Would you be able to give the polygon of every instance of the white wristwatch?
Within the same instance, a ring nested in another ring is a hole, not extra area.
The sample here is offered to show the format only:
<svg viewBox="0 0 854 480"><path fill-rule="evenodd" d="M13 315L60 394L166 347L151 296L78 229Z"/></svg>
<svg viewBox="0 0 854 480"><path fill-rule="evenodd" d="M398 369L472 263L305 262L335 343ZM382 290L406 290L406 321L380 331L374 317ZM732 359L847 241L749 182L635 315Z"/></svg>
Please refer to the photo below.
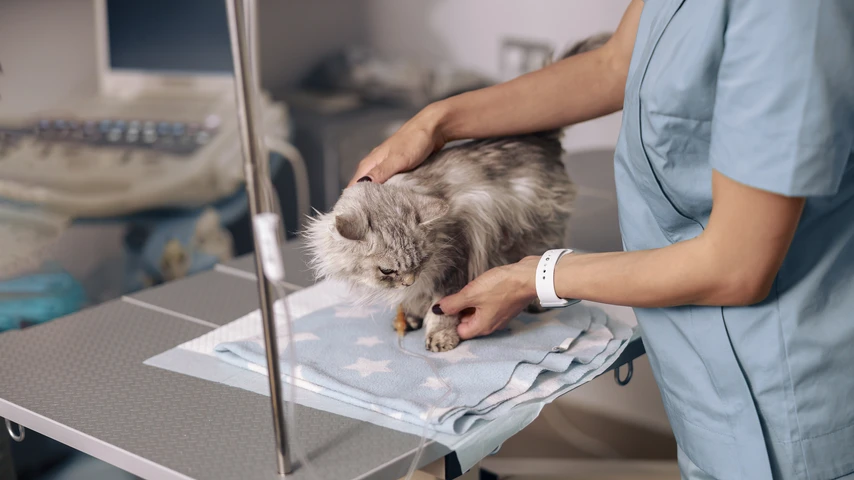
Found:
<svg viewBox="0 0 854 480"><path fill-rule="evenodd" d="M545 308L554 308L565 307L578 302L577 300L567 300L558 297L555 290L554 281L555 266L562 256L572 252L572 249L555 249L550 250L543 254L538 264L536 278L536 290L541 306Z"/></svg>

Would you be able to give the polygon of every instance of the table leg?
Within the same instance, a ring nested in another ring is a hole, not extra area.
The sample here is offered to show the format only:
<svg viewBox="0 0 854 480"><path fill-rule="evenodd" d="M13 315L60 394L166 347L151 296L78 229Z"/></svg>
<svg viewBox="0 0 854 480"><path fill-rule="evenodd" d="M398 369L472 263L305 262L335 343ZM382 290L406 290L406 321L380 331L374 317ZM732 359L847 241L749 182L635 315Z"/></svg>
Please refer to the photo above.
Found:
<svg viewBox="0 0 854 480"><path fill-rule="evenodd" d="M9 435L4 428L0 430L0 479L6 479L13 480L17 479L14 467L13 460L11 456L11 447ZM0 418L0 424L4 424L3 418Z"/></svg>

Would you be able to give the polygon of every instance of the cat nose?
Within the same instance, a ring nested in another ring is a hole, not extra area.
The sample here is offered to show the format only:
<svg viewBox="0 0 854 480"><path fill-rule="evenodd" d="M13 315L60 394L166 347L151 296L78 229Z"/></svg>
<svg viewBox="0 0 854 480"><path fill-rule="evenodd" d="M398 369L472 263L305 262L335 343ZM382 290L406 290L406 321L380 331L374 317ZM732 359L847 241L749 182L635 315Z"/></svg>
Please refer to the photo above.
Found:
<svg viewBox="0 0 854 480"><path fill-rule="evenodd" d="M406 273L408 274L404 274L401 278L401 283L405 286L410 286L414 284L415 280L415 275L412 273Z"/></svg>

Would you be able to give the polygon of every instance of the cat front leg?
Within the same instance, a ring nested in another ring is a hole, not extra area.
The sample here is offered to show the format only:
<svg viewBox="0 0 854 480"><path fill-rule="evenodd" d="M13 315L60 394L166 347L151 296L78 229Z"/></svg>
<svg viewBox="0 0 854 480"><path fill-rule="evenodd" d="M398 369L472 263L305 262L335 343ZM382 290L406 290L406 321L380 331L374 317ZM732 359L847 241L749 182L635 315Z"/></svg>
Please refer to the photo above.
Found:
<svg viewBox="0 0 854 480"><path fill-rule="evenodd" d="M426 349L433 352L443 352L451 350L458 346L461 341L457 332L457 327L459 323L459 315L438 315L428 308L424 318L424 322L426 331L425 337ZM436 301L440 300L437 297Z"/></svg>
<svg viewBox="0 0 854 480"><path fill-rule="evenodd" d="M540 314L549 310L541 306L541 304L538 298L530 303L526 308L526 312L533 314Z"/></svg>
<svg viewBox="0 0 854 480"><path fill-rule="evenodd" d="M419 295L420 296L404 301L402 304L406 326L406 331L417 330L421 328L424 320L423 312L429 309L430 305L430 297Z"/></svg>

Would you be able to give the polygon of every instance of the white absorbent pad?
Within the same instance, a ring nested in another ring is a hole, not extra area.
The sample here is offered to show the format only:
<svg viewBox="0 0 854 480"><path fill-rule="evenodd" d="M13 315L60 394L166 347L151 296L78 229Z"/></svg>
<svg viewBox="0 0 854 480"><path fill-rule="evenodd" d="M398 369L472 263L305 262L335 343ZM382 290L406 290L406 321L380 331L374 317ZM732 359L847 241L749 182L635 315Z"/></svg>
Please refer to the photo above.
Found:
<svg viewBox="0 0 854 480"><path fill-rule="evenodd" d="M407 333L400 344L392 325L396 311L381 307L354 307L347 303L347 289L336 282L323 282L288 297L294 327L293 338L298 363L291 379L288 346L281 302L276 305L281 367L284 382L298 385L297 403L421 436L426 422L432 439L458 451L461 464L466 456L459 444L478 445L475 463L488 453L480 451L514 434L534 419L544 404L597 376L613 363L631 339L635 322L631 310L585 302L539 315L523 314L512 321L507 329L487 337L465 341L449 352L433 353L424 349L424 329ZM149 360L147 364L268 395L267 372L260 314L258 310ZM490 435L491 441L472 442L472 438Z"/></svg>

